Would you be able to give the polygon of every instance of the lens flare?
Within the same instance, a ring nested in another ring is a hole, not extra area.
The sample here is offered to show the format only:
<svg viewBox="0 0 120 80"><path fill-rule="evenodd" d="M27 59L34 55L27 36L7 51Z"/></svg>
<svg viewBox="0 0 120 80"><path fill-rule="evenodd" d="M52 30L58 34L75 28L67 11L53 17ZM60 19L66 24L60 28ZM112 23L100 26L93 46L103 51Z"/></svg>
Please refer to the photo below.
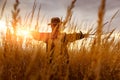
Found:
<svg viewBox="0 0 120 80"><path fill-rule="evenodd" d="M25 37L31 37L30 32L29 30L25 29L17 29L16 35L18 36Z"/></svg>

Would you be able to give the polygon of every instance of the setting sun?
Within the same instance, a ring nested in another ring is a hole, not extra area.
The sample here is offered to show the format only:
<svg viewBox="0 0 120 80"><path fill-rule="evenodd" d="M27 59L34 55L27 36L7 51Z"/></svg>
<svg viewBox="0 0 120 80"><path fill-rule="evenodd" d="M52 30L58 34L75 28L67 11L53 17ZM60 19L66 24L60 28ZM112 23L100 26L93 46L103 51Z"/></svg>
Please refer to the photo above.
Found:
<svg viewBox="0 0 120 80"><path fill-rule="evenodd" d="M30 31L25 29L17 29L17 34L16 32L17 36L27 37L30 37Z"/></svg>
<svg viewBox="0 0 120 80"><path fill-rule="evenodd" d="M25 29L18 28L16 33L18 37L19 36L26 37L30 37L30 33L29 30ZM4 21L0 20L0 33L5 34L6 32L7 26L6 28L6 23ZM11 27L10 29L13 34L13 29ZM2 36L3 36L3 35L2 34Z"/></svg>

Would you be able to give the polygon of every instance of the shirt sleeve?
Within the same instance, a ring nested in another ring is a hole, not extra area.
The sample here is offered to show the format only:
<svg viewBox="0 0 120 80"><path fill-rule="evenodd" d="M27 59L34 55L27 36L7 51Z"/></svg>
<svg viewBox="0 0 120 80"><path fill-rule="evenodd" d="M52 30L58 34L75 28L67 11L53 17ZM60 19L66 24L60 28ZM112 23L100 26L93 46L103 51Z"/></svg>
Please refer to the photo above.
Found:
<svg viewBox="0 0 120 80"><path fill-rule="evenodd" d="M31 31L31 34L34 39L40 41L44 41L45 43L48 39L50 34L48 33L42 33L35 31Z"/></svg>
<svg viewBox="0 0 120 80"><path fill-rule="evenodd" d="M77 32L70 34L66 34L66 40L69 42L71 42L82 39L84 38L84 34L80 31L79 33L75 33Z"/></svg>

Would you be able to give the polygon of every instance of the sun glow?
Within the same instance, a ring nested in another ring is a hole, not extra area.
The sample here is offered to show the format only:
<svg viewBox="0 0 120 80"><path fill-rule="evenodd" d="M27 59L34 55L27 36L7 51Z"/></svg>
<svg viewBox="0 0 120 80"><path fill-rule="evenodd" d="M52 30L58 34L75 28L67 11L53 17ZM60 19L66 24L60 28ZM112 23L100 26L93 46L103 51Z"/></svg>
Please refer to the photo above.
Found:
<svg viewBox="0 0 120 80"><path fill-rule="evenodd" d="M19 29L21 28L17 29L17 33L16 31L17 36L18 36L27 37L25 38L31 37L30 31L26 29Z"/></svg>
<svg viewBox="0 0 120 80"><path fill-rule="evenodd" d="M18 40L20 38L24 39L23 40L25 44L27 40L34 41L31 31L31 30L26 27L25 29L25 27L23 28L20 26L19 25L16 31L16 33ZM0 21L0 46L2 43L3 39L1 39L7 35L5 34L7 30L9 28L12 34L14 33L13 27L9 24L9 25L10 26L6 27L6 22L1 20ZM113 37L117 40L119 40L120 38L120 34L118 33L113 33L111 36L112 39ZM49 29L48 31L50 31ZM40 32L42 32L41 30ZM12 36L12 35L11 34L11 36ZM89 38L88 37L88 39L89 39Z"/></svg>
<svg viewBox="0 0 120 80"><path fill-rule="evenodd" d="M4 21L0 20L0 32L5 33L6 31L6 27L7 29L6 24Z"/></svg>

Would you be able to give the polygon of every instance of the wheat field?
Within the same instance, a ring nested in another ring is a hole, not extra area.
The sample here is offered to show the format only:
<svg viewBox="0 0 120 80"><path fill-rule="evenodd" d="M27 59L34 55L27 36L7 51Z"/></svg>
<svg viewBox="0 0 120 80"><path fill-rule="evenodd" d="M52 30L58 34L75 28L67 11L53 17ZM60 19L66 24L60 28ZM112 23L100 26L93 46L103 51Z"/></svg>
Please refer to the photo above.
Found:
<svg viewBox="0 0 120 80"><path fill-rule="evenodd" d="M101 0L101 3L99 7L98 14L97 28L93 38L88 43L86 39L90 38L89 37L90 30L86 33L86 37L85 38L81 40L81 45L78 44L77 46L73 44L71 49L69 43L67 47L63 46L62 49L56 48L58 49L54 51L55 56L52 56L53 61L50 64L50 57L51 59L50 53L53 51L46 52L45 50L45 46L46 44L42 42L36 41L23 37L16 35L17 31L18 28L23 26L25 27L33 24L31 24L33 20L36 4L36 0L34 2L33 8L31 14L30 12L31 17L26 17L25 21L21 21L24 22L20 24L21 18L20 11L23 11L17 6L21 3L18 2L21 0L15 0L15 2L13 6L13 9L11 13L12 21L9 21L6 17L6 24L10 22L12 30L8 28L7 28L5 36L1 37L0 56L0 80L120 80L120 38L119 36L117 42L114 37L111 37L113 33L116 30L113 30L109 33L103 37L102 38L103 28L103 23L105 11L106 3L105 5L106 0ZM72 21L70 24L70 20L72 15L72 9L74 8L76 0L73 0L67 10L65 21L63 25L72 24ZM39 23L40 11L41 6L40 5L39 9L36 22L34 28L34 30L38 30L40 25ZM0 20L3 16L6 5L7 0L6 0L1 8L1 13ZM56 54L61 51L62 51L63 54ZM72 27L77 27L73 23ZM67 48L68 52L64 52ZM56 46L59 47L59 44ZM85 46L88 45L87 47Z"/></svg>

